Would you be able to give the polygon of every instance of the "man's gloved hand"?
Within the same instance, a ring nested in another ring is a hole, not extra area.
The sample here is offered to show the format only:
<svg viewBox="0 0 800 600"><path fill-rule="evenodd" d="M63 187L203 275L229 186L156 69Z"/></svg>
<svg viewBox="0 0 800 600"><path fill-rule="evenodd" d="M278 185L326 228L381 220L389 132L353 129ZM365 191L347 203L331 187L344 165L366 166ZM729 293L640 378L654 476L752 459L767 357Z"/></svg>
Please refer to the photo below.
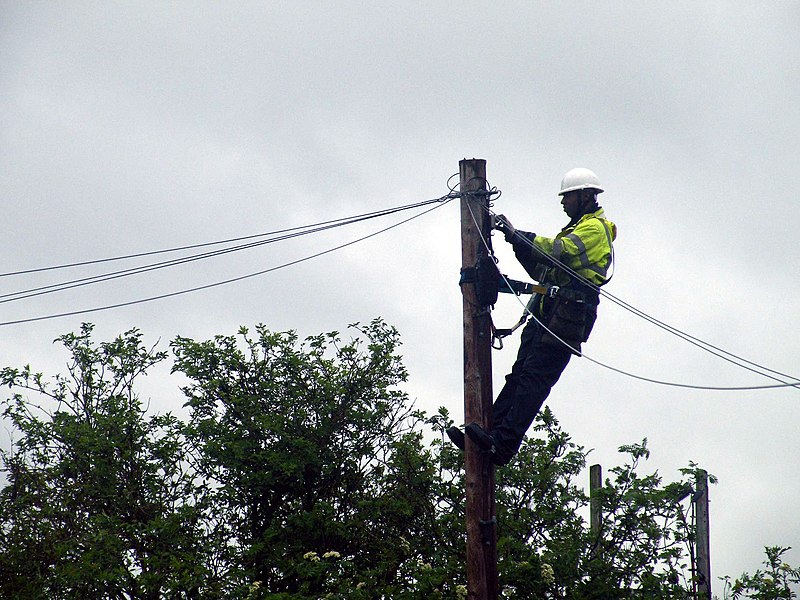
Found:
<svg viewBox="0 0 800 600"><path fill-rule="evenodd" d="M506 241L511 242L514 236L516 231L514 227L508 219L503 215L496 215L494 221L494 228L504 232Z"/></svg>

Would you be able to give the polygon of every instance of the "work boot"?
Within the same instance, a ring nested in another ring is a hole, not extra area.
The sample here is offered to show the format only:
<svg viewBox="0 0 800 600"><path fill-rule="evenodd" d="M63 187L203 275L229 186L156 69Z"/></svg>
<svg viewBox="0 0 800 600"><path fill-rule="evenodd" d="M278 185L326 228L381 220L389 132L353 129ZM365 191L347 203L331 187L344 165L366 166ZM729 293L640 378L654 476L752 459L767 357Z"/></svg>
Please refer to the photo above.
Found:
<svg viewBox="0 0 800 600"><path fill-rule="evenodd" d="M465 449L465 435L458 427L452 426L446 430L446 434L454 445L462 451L466 450Z"/></svg>
<svg viewBox="0 0 800 600"><path fill-rule="evenodd" d="M465 427L466 435L482 450L489 453L492 461L495 465L502 466L508 464L511 457L504 456L499 453L495 438L491 434L487 432L477 423L471 423Z"/></svg>
<svg viewBox="0 0 800 600"><path fill-rule="evenodd" d="M465 427L466 435L483 450L489 452L495 453L495 439L488 433L477 423L471 423Z"/></svg>

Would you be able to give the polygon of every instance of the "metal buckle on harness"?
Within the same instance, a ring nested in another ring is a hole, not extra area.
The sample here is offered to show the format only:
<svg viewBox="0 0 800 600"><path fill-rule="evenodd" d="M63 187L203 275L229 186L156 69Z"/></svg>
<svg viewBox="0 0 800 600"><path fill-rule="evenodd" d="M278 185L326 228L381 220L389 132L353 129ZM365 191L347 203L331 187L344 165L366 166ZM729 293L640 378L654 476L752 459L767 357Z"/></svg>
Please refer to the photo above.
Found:
<svg viewBox="0 0 800 600"><path fill-rule="evenodd" d="M491 345L495 350L503 350L503 338L510 336L527 321L528 313L526 310L523 314L519 321L510 329L497 329L492 322L491 324L492 334L492 340Z"/></svg>
<svg viewBox="0 0 800 600"><path fill-rule="evenodd" d="M550 298L554 298L558 295L560 288L559 286L551 286L550 288L549 286L547 293Z"/></svg>

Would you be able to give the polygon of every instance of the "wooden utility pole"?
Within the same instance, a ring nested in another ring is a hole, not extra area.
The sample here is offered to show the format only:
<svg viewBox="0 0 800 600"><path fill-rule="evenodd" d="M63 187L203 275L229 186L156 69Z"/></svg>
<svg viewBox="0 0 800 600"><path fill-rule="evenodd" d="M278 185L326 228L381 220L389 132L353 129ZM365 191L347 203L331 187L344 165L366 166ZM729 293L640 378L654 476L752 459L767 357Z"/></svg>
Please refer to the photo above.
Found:
<svg viewBox="0 0 800 600"><path fill-rule="evenodd" d="M482 159L465 159L460 162L462 264L463 323L464 333L464 391L465 423L477 423L487 430L491 429L492 388L490 307L480 305L477 292L475 269L479 258L488 254L486 243L491 244L491 218L488 212L488 198L486 182L486 161ZM467 556L468 600L495 600L498 595L494 482L494 466L489 456L483 452L467 436L465 452ZM464 274L472 272L472 283Z"/></svg>
<svg viewBox="0 0 800 600"><path fill-rule="evenodd" d="M696 477L696 491L693 497L695 505L695 516L696 520L695 529L695 541L697 557L697 589L702 600L712 600L711 582L709 508L708 483L708 473L703 470L698 470Z"/></svg>
<svg viewBox="0 0 800 600"><path fill-rule="evenodd" d="M600 555L602 547L601 538L601 523L602 519L601 500L599 492L603 485L602 476L602 468L600 464L595 464L590 467L590 530L595 541L592 550L592 555L594 559Z"/></svg>

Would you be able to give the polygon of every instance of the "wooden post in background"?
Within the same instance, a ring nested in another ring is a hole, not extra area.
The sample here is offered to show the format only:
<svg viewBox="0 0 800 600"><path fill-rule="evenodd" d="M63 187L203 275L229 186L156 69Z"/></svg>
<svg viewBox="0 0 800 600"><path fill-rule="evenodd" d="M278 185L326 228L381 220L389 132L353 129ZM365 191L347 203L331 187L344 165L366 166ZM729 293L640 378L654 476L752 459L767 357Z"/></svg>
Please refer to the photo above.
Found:
<svg viewBox="0 0 800 600"><path fill-rule="evenodd" d="M594 543L592 550L592 557L595 558L599 556L602 548L601 539L601 521L602 517L600 496L598 492L602 487L603 483L602 478L602 468L600 464L595 464L590 467L590 529Z"/></svg>
<svg viewBox="0 0 800 600"><path fill-rule="evenodd" d="M697 572L699 597L703 600L711 600L712 596L711 585L710 542L708 481L708 473L703 470L698 470L696 477L696 491L693 498L695 505L696 524L695 539L697 558Z"/></svg>
<svg viewBox="0 0 800 600"><path fill-rule="evenodd" d="M487 454L483 452L467 437L466 441L465 460L468 600L496 600L498 593L494 483L494 466ZM464 361L464 392L465 424L476 422L487 430L491 428L492 386L491 351L491 321L489 307L480 307L474 282L461 285L463 302ZM481 159L465 159L459 162L460 185L461 207L462 270L474 269L479 257L488 253L483 240L490 244L491 220L488 210L488 198L486 182L486 161Z"/></svg>

